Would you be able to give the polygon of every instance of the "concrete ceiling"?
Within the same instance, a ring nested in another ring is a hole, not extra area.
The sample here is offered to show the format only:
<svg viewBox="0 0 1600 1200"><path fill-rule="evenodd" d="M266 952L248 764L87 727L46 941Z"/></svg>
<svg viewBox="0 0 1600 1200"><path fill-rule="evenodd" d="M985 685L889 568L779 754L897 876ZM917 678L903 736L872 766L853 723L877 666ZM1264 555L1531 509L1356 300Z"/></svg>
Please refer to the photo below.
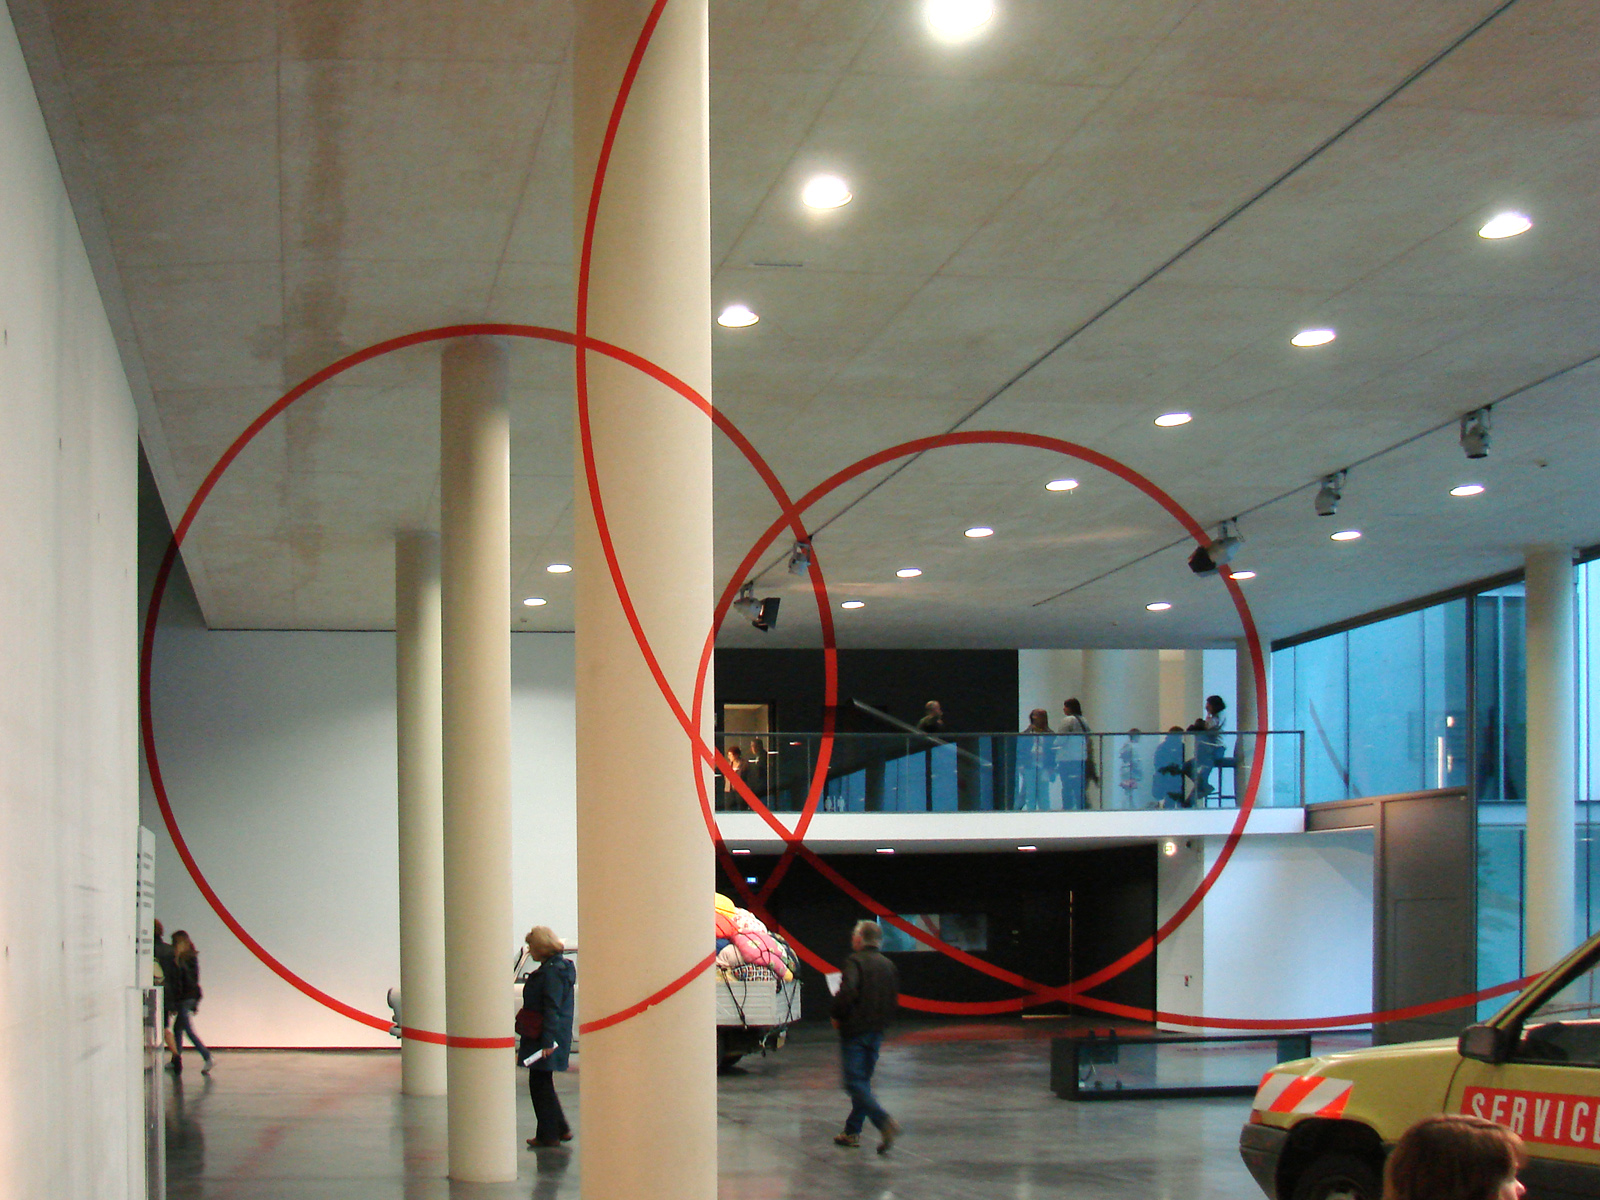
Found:
<svg viewBox="0 0 1600 1200"><path fill-rule="evenodd" d="M1026 430L1080 442L1142 470L1208 524L1242 513L1251 602L1266 633L1278 637L1515 567L1529 541L1599 542L1600 226L1600 9L1587 0L1324 0L1292 6L1266 0L1003 0L987 34L958 48L928 38L914 0L712 0L713 303L748 302L761 324L714 331L716 397L796 495L865 452L953 428ZM145 446L169 512L177 515L220 452L279 393L347 351L414 329L480 319L571 326L570 6L553 0L10 0L140 402ZM811 513L833 598L867 601L837 617L846 646L1200 645L1239 631L1220 584L1189 575L1173 521L1122 481L1040 451L978 446L937 452L846 486ZM384 628L392 623L392 532L437 520L437 352L419 347L357 370L299 402L239 458L210 503L184 555L213 628ZM515 347L512 627L571 629L571 579L543 571L572 554L570 356L545 346ZM725 442L717 446L717 566L730 572L776 511L754 474ZM818 621L804 585L778 568L761 581L786 604L774 634L729 627L726 645L815 645ZM1469 465L1456 445L1455 417L1498 399L1491 457ZM857 199L827 215L800 206L798 185L819 168L848 177ZM1371 457L1352 471L1337 520L1312 515L1315 479ZM1484 218L1510 207L1534 217L1531 233L1495 243L1475 235ZM1288 337L1312 324L1338 329L1333 345L1297 351ZM1151 418L1173 408L1194 412L1191 425L1158 430ZM1453 500L1449 486L1484 482L1483 497ZM1082 480L1075 493L1042 490L1062 474ZM1366 536L1342 545L1326 535L1348 525Z"/></svg>

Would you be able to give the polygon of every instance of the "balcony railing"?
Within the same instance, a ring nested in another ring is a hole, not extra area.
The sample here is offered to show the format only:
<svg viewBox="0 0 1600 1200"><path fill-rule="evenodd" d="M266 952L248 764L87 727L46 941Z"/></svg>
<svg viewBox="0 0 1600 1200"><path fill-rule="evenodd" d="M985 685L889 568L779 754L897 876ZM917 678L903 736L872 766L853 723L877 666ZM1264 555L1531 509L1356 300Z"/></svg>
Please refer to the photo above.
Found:
<svg viewBox="0 0 1600 1200"><path fill-rule="evenodd" d="M835 736L819 812L864 812L1058 811L1235 808L1246 782L1254 742L1264 742L1266 772L1257 799L1258 806L1297 807L1304 803L1304 735L1302 731L1085 734L1081 735L840 733ZM736 745L746 759L741 775L752 791L774 811L797 812L803 808L823 740L821 733L784 733L763 735L718 734L719 751ZM715 801L719 811L748 811L744 800L718 776Z"/></svg>

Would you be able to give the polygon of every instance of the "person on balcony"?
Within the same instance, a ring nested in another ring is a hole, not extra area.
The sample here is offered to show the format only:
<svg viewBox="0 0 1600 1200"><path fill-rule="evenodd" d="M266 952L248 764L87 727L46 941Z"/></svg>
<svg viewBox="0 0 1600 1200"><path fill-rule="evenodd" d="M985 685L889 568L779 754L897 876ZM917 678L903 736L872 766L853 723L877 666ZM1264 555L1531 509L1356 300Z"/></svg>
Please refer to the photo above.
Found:
<svg viewBox="0 0 1600 1200"><path fill-rule="evenodd" d="M1050 784L1056 770L1053 732L1049 723L1049 712L1041 708L1030 711L1028 726L1022 730L1018 743L1018 786L1014 808L1031 811L1048 809L1050 804Z"/></svg>
<svg viewBox="0 0 1600 1200"><path fill-rule="evenodd" d="M1056 752L1059 776L1062 784L1062 808L1069 810L1080 810L1086 807L1086 784L1095 777L1090 742L1090 728L1083 715L1080 701L1074 697L1063 701L1064 718L1057 732L1060 736Z"/></svg>
<svg viewBox="0 0 1600 1200"><path fill-rule="evenodd" d="M1220 695L1211 695L1206 698L1204 715L1192 726L1196 733L1195 757L1193 766L1194 794L1202 806L1216 790L1210 782L1211 771L1220 765L1223 758L1226 703Z"/></svg>
<svg viewBox="0 0 1600 1200"><path fill-rule="evenodd" d="M1174 724L1157 746L1154 755L1151 789L1156 808L1167 809L1192 806L1192 801L1185 796L1187 781L1185 766L1184 729Z"/></svg>

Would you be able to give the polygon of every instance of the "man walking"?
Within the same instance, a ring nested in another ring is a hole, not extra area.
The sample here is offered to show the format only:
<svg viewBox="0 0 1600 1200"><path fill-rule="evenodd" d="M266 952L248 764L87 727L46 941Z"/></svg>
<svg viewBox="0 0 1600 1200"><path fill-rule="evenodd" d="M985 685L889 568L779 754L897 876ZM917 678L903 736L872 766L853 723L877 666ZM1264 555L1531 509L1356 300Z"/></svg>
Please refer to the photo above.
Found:
<svg viewBox="0 0 1600 1200"><path fill-rule="evenodd" d="M881 953L882 929L875 921L857 921L851 937L852 954L846 959L831 1011L834 1026L839 1031L843 1085L852 1099L852 1107L843 1131L834 1138L836 1145L858 1147L864 1123L870 1119L881 1135L879 1154L889 1151L902 1128L878 1103L871 1090L871 1081L886 1028L898 1004L898 973L893 963Z"/></svg>

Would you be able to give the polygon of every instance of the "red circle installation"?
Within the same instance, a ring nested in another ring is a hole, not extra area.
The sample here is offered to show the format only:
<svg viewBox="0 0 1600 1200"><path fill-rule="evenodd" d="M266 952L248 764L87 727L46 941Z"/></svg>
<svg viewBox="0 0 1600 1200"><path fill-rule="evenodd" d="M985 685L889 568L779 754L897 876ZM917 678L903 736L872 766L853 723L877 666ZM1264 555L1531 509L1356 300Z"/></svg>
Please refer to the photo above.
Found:
<svg viewBox="0 0 1600 1200"><path fill-rule="evenodd" d="M1045 985L987 963L912 926L857 888L804 844L805 834L820 801L833 748L832 714L837 700L837 657L831 607L820 563L814 555L811 579L822 625L827 719L821 751L801 814L791 831L754 795L698 733L714 640L742 580L785 528L804 539L803 513L849 480L892 460L951 446L1000 443L1053 451L1097 465L1145 492L1172 515L1200 545L1208 540L1197 521L1154 483L1108 456L1059 439L1012 431L970 431L917 439L881 451L839 471L794 502L769 466L738 429L695 390L642 356L587 336L587 313L590 268L600 197L620 121L635 78L667 0L657 0L637 40L611 112L591 190L579 268L576 333L541 326L495 323L451 326L395 337L347 356L312 375L262 412L223 453L191 498L157 573L143 634L140 665L140 726L153 790L174 846L203 896L231 932L266 966L307 996L361 1024L388 1031L391 1022L345 1003L313 986L269 953L227 909L190 851L172 812L155 746L151 700L151 672L157 616L176 557L200 509L237 455L276 417L311 390L361 363L404 348L463 336L504 336L540 339L574 347L579 427L589 497L608 570L636 643L669 707L690 740L700 806L716 850L745 901L772 924L765 903L794 859L801 858L869 910L930 947L1026 993L1006 1001L959 1003L903 995L902 1004L921 1011L970 1014L1015 1011L1029 1005L1068 1000L1087 1008L1138 1020L1241 1029L1281 1029L1358 1024L1444 1011L1514 990L1525 981L1401 1010L1301 1020L1254 1021L1167 1013L1099 1000L1082 994L1147 958L1200 904L1228 863L1255 805L1263 763L1263 747L1256 742L1243 802L1218 859L1189 898L1152 936L1101 970L1064 985ZM780 508L780 515L750 549L719 599L701 656L690 713L668 684L633 605L607 524L589 423L587 357L596 352L634 368L692 403L729 437L761 477ZM746 886L717 829L700 763L723 771L743 799L785 842L784 854L758 895ZM579 1032L590 1033L627 1020L671 996L712 965L709 954L656 992L616 1013L582 1025ZM1258 695L1266 695L1265 662L1257 630L1238 584L1223 577L1245 630ZM425 1042L476 1048L510 1047L513 1037L468 1038L404 1026L402 1036ZM827 971L831 966L779 926L807 963Z"/></svg>

